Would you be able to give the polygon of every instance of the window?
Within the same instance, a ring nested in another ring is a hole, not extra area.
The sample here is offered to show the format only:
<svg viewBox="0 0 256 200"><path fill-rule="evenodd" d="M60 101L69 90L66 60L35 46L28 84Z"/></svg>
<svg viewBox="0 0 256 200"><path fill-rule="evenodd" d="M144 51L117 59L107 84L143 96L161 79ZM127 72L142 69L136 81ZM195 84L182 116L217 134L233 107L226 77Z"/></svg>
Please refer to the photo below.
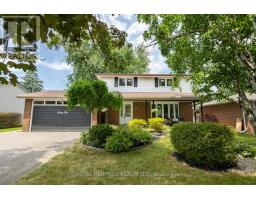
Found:
<svg viewBox="0 0 256 200"><path fill-rule="evenodd" d="M172 83L173 79L167 79L167 86L172 86Z"/></svg>
<svg viewBox="0 0 256 200"><path fill-rule="evenodd" d="M125 86L125 78L120 78L119 81L119 86Z"/></svg>
<svg viewBox="0 0 256 200"><path fill-rule="evenodd" d="M127 78L127 86L133 86L133 79L129 78Z"/></svg>
<svg viewBox="0 0 256 200"><path fill-rule="evenodd" d="M175 118L178 119L179 117L179 111L178 104L175 104Z"/></svg>
<svg viewBox="0 0 256 200"><path fill-rule="evenodd" d="M157 107L157 115L158 117L162 117L162 104L158 104Z"/></svg>
<svg viewBox="0 0 256 200"><path fill-rule="evenodd" d="M163 106L164 110L164 118L167 119L169 118L168 109L168 104L164 104Z"/></svg>
<svg viewBox="0 0 256 200"><path fill-rule="evenodd" d="M44 101L34 101L34 104L44 104Z"/></svg>
<svg viewBox="0 0 256 200"><path fill-rule="evenodd" d="M152 117L158 117L166 119L172 118L170 119L178 119L179 117L179 105L176 103L158 103L156 104L157 112L156 110L157 114L156 115L152 113ZM153 110L153 107L152 108Z"/></svg>
<svg viewBox="0 0 256 200"><path fill-rule="evenodd" d="M170 110L170 118L174 118L174 109L173 108L174 104L169 104Z"/></svg>
<svg viewBox="0 0 256 200"><path fill-rule="evenodd" d="M62 105L62 101L57 101L58 106L59 105Z"/></svg>
<svg viewBox="0 0 256 200"><path fill-rule="evenodd" d="M131 117L131 105L130 104L126 104L125 107L125 117Z"/></svg>
<svg viewBox="0 0 256 200"><path fill-rule="evenodd" d="M45 104L55 104L55 101L45 101Z"/></svg>
<svg viewBox="0 0 256 200"><path fill-rule="evenodd" d="M63 104L66 105L67 103L67 101L64 101Z"/></svg>
<svg viewBox="0 0 256 200"><path fill-rule="evenodd" d="M159 79L159 86L165 86L165 79Z"/></svg>

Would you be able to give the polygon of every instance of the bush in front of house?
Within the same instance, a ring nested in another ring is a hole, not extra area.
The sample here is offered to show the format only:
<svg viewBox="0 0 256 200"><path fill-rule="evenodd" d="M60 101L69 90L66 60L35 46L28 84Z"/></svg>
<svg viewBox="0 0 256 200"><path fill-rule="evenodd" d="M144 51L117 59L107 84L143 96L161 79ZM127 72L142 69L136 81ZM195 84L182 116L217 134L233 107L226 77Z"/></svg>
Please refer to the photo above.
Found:
<svg viewBox="0 0 256 200"><path fill-rule="evenodd" d="M255 158L256 160L256 148L255 146L251 146L246 144L238 143L239 144L235 144L234 147L235 152L245 158Z"/></svg>
<svg viewBox="0 0 256 200"><path fill-rule="evenodd" d="M133 142L133 147L139 146L150 143L152 139L152 135L149 132L139 128L132 128L131 131L131 138Z"/></svg>
<svg viewBox="0 0 256 200"><path fill-rule="evenodd" d="M125 152L127 151L133 146L133 142L131 136L131 130L125 127L120 127L118 128L117 128L114 134L108 138L105 146L106 150L117 153L120 152Z"/></svg>
<svg viewBox="0 0 256 200"><path fill-rule="evenodd" d="M189 163L202 167L210 169L221 169L229 167L234 165L236 157L236 154L233 147L234 141L234 131L230 128L224 125L219 124L215 123L206 122L198 123L188 123L179 123L174 125L171 130L171 140L177 152L181 154Z"/></svg>
<svg viewBox="0 0 256 200"><path fill-rule="evenodd" d="M151 118L147 121L149 122L149 127L153 129L154 129L154 131L158 132L162 132L164 127L164 119L162 118Z"/></svg>
<svg viewBox="0 0 256 200"><path fill-rule="evenodd" d="M21 126L21 114L19 113L0 113L0 128L8 128L17 127Z"/></svg>
<svg viewBox="0 0 256 200"><path fill-rule="evenodd" d="M123 126L121 126L116 129L114 134L107 139L107 142L105 146L106 150L117 153L118 152L122 152L129 151L131 148L144 145L145 144L147 144L151 142L152 138L150 133L144 130L137 128L131 128Z"/></svg>
<svg viewBox="0 0 256 200"><path fill-rule="evenodd" d="M103 148L105 146L107 138L111 136L114 132L114 130L110 125L104 124L98 124L89 129L88 134L87 132L83 132L80 139L81 143L87 145L99 148Z"/></svg>
<svg viewBox="0 0 256 200"><path fill-rule="evenodd" d="M147 122L143 119L133 119L128 122L128 126L131 128L143 128L147 126Z"/></svg>

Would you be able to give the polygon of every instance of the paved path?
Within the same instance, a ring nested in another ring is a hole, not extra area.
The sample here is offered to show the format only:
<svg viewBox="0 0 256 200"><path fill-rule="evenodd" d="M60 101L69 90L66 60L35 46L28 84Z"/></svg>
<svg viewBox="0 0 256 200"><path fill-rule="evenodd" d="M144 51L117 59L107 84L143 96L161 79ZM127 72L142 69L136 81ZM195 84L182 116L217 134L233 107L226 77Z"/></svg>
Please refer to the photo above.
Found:
<svg viewBox="0 0 256 200"><path fill-rule="evenodd" d="M9 132L11 133L0 134L0 185L13 183L17 179L37 166L48 161L51 158L60 152L79 138L80 134L79 132L21 132Z"/></svg>

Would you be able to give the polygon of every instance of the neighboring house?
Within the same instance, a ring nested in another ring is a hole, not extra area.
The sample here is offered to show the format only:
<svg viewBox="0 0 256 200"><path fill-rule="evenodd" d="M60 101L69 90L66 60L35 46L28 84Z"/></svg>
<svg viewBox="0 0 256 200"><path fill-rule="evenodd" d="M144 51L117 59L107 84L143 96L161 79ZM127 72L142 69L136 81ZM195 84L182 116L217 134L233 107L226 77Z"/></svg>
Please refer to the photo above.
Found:
<svg viewBox="0 0 256 200"><path fill-rule="evenodd" d="M238 131L246 131L249 133L254 134L253 130L251 126L245 118L245 115L243 111L238 102L238 96L236 95L230 96L232 97L230 98L234 100L234 102L228 102L220 103L216 101L213 101L205 103L203 105L204 118L211 118L210 121L212 120L220 122L220 123L228 125L234 127ZM256 94L246 94L251 103L255 104L256 100Z"/></svg>
<svg viewBox="0 0 256 200"><path fill-rule="evenodd" d="M192 111L199 99L192 92L190 81L188 76L182 77L180 83L180 90L171 88L171 83L174 78L172 75L164 74L96 74L98 79L105 81L110 91L117 91L121 93L124 99L123 108L118 111L111 110L107 110L104 114L100 113L89 113L78 107L77 109L70 111L65 107L66 99L63 91L45 91L18 96L26 99L24 116L23 131L48 129L55 130L78 130L103 121L107 123L116 125L121 124L127 124L129 120L136 118L146 119L153 117L171 118L177 121L195 121L195 113Z"/></svg>
<svg viewBox="0 0 256 200"><path fill-rule="evenodd" d="M6 112L19 113L23 114L24 110L24 99L17 99L16 97L19 95L26 93L28 93L28 91L18 84L15 86L9 83L10 84L4 85L5 84L0 84L0 112Z"/></svg>

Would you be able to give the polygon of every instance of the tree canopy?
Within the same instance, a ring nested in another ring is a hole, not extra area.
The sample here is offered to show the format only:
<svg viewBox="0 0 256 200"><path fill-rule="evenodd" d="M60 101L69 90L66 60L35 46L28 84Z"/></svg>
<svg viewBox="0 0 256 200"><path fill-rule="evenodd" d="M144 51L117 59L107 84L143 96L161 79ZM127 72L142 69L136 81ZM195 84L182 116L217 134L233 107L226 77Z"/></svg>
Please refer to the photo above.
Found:
<svg viewBox="0 0 256 200"><path fill-rule="evenodd" d="M27 17L23 19L32 28L26 33L21 36L31 44L35 44L37 42L47 43L49 47L57 47L68 43L79 47L84 40L91 41L102 57L104 57L106 61L111 60L111 49L114 47L123 47L126 43L126 33L117 29L117 28L113 26L109 27L95 15L90 14L82 15L78 14L70 15L62 15L53 14L49 15L37 15L40 19L40 27L39 38L35 37L36 31L38 31L35 20L32 15L16 15L17 17L16 23L19 28L21 24L18 17L25 16ZM35 64L37 59L37 54L34 60L28 60L15 57L7 59L0 59L0 82L5 84L9 81L13 84L17 84L17 77L10 68L21 69L25 71L30 70L34 71L36 68ZM8 20L8 16L0 16L4 21ZM9 30L5 22L4 27L5 31ZM1 38L1 40L6 42L6 38ZM22 51L19 47L16 51Z"/></svg>
<svg viewBox="0 0 256 200"><path fill-rule="evenodd" d="M231 94L238 94L241 105L246 112L248 118L252 120L252 124L255 128L256 115L252 111L256 109L247 101L246 92L251 93L256 93L256 16L254 15L139 15L138 20L148 24L150 28L143 34L147 40L153 40L153 44L159 44L162 55L166 57L168 66L172 69L173 73L177 75L186 74L191 74L194 92L207 100L211 99L215 99L219 100L228 99Z"/></svg>
<svg viewBox="0 0 256 200"><path fill-rule="evenodd" d="M66 92L67 101L68 105L71 109L78 105L82 106L85 110L92 111L96 109L100 111L105 108L110 108L118 110L122 105L122 97L120 93L116 92L109 92L105 82L100 80L78 80L76 81L75 81L71 84Z"/></svg>
<svg viewBox="0 0 256 200"><path fill-rule="evenodd" d="M101 55L94 45L89 41L84 41L80 47L66 47L67 55L67 59L66 57L67 62L73 66L73 71L68 77L70 83L76 80L81 79L95 79L95 73L139 73L148 72L149 60L148 52L146 50L143 46L133 47L130 45L126 45L119 48L113 47L111 50L111 56L107 60L103 57Z"/></svg>
<svg viewBox="0 0 256 200"><path fill-rule="evenodd" d="M24 78L23 76L22 79L23 81L21 83L23 87L27 90L32 93L33 92L38 92L42 90L43 90L43 81L39 79L39 77L37 73L32 71L27 71L25 74Z"/></svg>

